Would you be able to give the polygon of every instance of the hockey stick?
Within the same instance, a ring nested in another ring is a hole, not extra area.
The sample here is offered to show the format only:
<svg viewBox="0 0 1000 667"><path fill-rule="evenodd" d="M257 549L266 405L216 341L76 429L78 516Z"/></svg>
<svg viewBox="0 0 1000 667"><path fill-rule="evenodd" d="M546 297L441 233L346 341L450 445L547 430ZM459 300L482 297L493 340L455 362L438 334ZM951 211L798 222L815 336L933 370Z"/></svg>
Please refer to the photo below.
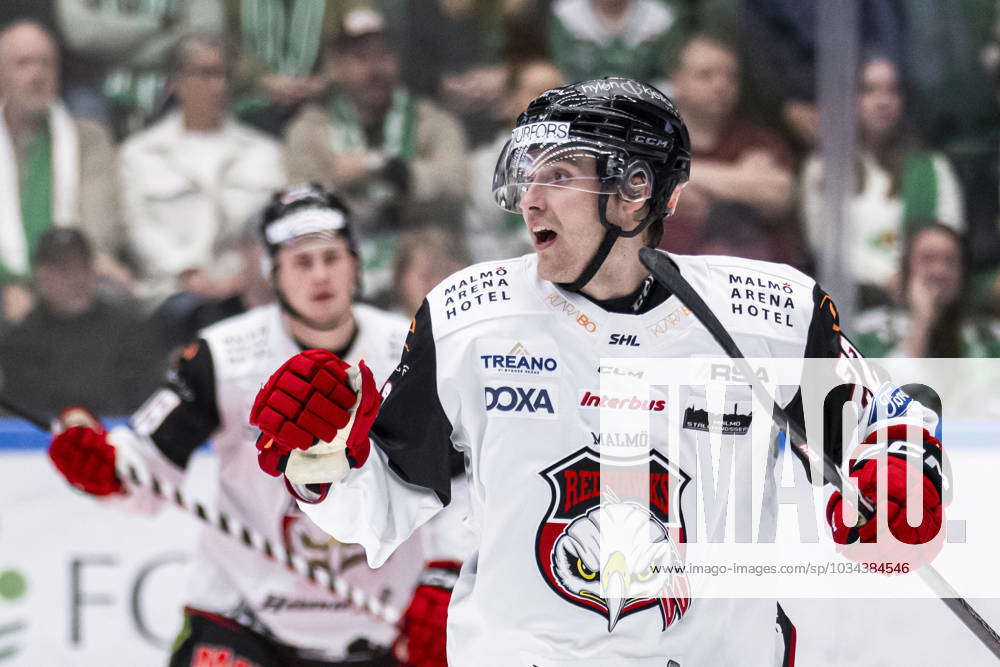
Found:
<svg viewBox="0 0 1000 667"><path fill-rule="evenodd" d="M735 342L712 311L678 270L666 254L646 247L639 251L640 260L658 282L676 296L694 315L733 361L746 378L751 379L751 386L757 399L764 405L774 405L773 415L786 426L793 445L810 460L822 462L825 480L842 492L845 487L854 488L853 481L846 478L840 468L824 453L816 452L806 444L804 427L791 417L770 395L760 382L752 382L755 374ZM1000 659L1000 636L944 578L930 563L917 569L918 574L944 603L996 657ZM874 506L861 493L855 493L860 503L859 511L867 520L874 516Z"/></svg>
<svg viewBox="0 0 1000 667"><path fill-rule="evenodd" d="M274 543L254 529L221 511L188 498L181 489L148 473L144 477L136 467L123 461L121 457L116 457L116 471L120 479L126 480L132 487L146 489L162 500L170 502L182 510L269 559L283 564L290 570L348 602L355 608L391 625L397 624L401 616L399 611L382 603L374 596L352 585L341 577L334 577L327 568L313 566L300 555L289 553L283 545ZM52 429L44 418L0 396L0 408L29 422L41 430L51 434Z"/></svg>
<svg viewBox="0 0 1000 667"><path fill-rule="evenodd" d="M42 417L20 406L14 404L0 395L0 408L30 423L43 431L51 433L53 426Z"/></svg>

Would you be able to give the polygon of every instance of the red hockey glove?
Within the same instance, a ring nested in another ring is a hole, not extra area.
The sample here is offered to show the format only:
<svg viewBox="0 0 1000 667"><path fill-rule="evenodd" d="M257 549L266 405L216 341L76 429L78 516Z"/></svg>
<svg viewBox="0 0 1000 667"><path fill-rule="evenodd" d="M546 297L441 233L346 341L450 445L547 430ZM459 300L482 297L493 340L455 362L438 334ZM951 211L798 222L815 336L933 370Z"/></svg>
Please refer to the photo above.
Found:
<svg viewBox="0 0 1000 667"><path fill-rule="evenodd" d="M285 469L289 454L294 450L308 450L319 444L326 445L340 435L350 467L360 467L367 459L370 447L368 433L377 414L381 399L370 370L362 360L354 370L335 355L325 350L311 349L294 356L274 373L258 394L251 411L250 423L263 431L257 442L259 466L268 474L278 477Z"/></svg>
<svg viewBox="0 0 1000 667"><path fill-rule="evenodd" d="M447 612L453 588L462 564L455 561L430 561L420 579L401 622L401 633L393 645L394 656L408 667L447 667L446 639Z"/></svg>
<svg viewBox="0 0 1000 667"><path fill-rule="evenodd" d="M831 527L834 540L838 545L847 545L859 542L863 545L881 545L877 548L871 547L850 548L838 547L848 558L863 562L906 562L916 566L929 562L937 555L943 541L941 496L931 479L924 475L922 480L923 490L923 517L919 526L911 527L906 520L906 482L908 462L895 456L886 456L887 495L884 507L878 505L877 479L878 461L874 459L863 461L852 469L851 476L856 479L860 492L876 505L876 515L855 531L844 523L841 492L834 492L827 505L826 516ZM880 516L885 516L891 535L877 535Z"/></svg>
<svg viewBox="0 0 1000 667"><path fill-rule="evenodd" d="M60 427L64 429L53 438L49 450L49 456L58 470L73 486L92 495L105 496L123 492L123 487L115 472L116 449L107 441L106 432L97 419L81 408L70 408L62 412L59 418Z"/></svg>

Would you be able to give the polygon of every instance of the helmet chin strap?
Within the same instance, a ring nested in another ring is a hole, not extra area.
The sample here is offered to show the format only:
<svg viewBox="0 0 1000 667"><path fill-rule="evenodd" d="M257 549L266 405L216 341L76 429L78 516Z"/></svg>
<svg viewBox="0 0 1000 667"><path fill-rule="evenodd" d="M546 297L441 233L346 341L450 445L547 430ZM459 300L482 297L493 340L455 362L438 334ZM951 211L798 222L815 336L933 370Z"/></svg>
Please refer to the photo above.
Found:
<svg viewBox="0 0 1000 667"><path fill-rule="evenodd" d="M579 292L594 276L608 256L614 244L622 233L621 227L609 222L606 215L609 194L599 194L598 199L598 210L600 222L605 229L605 233L599 246L577 279L569 283L556 283L562 288L568 291Z"/></svg>
<svg viewBox="0 0 1000 667"><path fill-rule="evenodd" d="M609 222L607 218L607 206L610 195L605 193L598 196L598 210L600 222L605 229L605 233L599 246L577 279L569 283L557 283L558 286L568 291L579 292L588 284L606 260L615 242L621 237L634 237L643 231L653 221L649 219L644 220L632 231L625 233L620 226Z"/></svg>

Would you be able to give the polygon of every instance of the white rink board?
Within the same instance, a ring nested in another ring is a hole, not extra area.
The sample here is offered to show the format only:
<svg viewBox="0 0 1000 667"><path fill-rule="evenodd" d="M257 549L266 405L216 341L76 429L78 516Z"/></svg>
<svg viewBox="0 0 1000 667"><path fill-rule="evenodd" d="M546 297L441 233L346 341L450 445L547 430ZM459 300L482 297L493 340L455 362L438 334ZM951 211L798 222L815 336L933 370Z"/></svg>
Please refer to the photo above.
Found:
<svg viewBox="0 0 1000 667"><path fill-rule="evenodd" d="M183 560L200 530L197 521L169 507L157 519L128 515L101 507L68 487L53 469L42 449L0 450L0 573L17 569L27 580L27 592L13 600L0 595L0 667L166 665L167 648L180 626L184 575ZM992 665L997 664L941 602L933 599L887 600L813 600L791 599L781 602L798 629L797 667L829 665L873 666ZM200 453L194 457L188 492L210 501L213 487L214 455ZM1000 442L994 450L981 443L974 446L981 463L972 484L995 485L1000 465ZM1000 600L972 599L972 603L995 627L1000 628ZM78 564L77 600L74 604L73 562ZM149 576L143 579L139 576L152 565ZM138 600L138 614L133 607L133 596Z"/></svg>
<svg viewBox="0 0 1000 667"><path fill-rule="evenodd" d="M104 507L71 488L55 470L43 450L0 451L0 573L15 571L27 581L24 593L13 598L0 589L0 667L163 665L181 624L186 562L199 530L198 521L169 506L157 518L128 514ZM210 495L215 467L214 456L198 454L192 460L188 489L202 498Z"/></svg>

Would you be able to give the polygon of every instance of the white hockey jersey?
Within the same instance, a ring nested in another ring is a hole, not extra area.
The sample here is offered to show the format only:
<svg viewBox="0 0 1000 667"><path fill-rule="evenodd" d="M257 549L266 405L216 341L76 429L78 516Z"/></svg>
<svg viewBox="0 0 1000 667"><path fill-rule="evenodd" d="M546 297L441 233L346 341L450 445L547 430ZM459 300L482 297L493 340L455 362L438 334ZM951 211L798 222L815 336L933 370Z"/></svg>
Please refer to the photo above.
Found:
<svg viewBox="0 0 1000 667"><path fill-rule="evenodd" d="M668 411L666 394L651 393L648 399L600 395L601 358L628 356L674 357L721 356L717 342L673 295L641 315L608 312L580 294L568 292L537 277L535 254L515 259L476 265L452 275L431 292L412 325L402 359L383 391L385 400L372 432L375 455L337 484L324 502L303 508L317 524L339 540L362 543L372 566L382 563L409 534L452 499L446 465L450 446L465 453L472 516L479 539L476 557L466 560L450 603L448 633L449 663L456 665L712 667L720 665L777 665L790 660L792 626L773 600L631 596L617 606L598 585L608 564L595 561L584 537L601 502L599 453L614 443L599 441L601 405L651 414L649 468L618 470L620 479L641 473L650 490L650 507L640 520L664 527L672 502L680 505L680 516L694 512L693 472L667 459L655 425ZM719 317L747 357L836 357L854 349L840 331L835 309L812 279L788 266L726 257L677 256L674 263ZM714 427L713 417L692 409L680 448L695 448L700 434ZM752 448L736 446L736 470L746 466L773 478L773 456L747 462ZM750 415L747 402L737 403L722 425L737 439ZM794 412L800 400L793 389L777 398ZM624 500L615 510L627 515L633 508Z"/></svg>
<svg viewBox="0 0 1000 667"><path fill-rule="evenodd" d="M256 392L282 363L302 350L287 332L278 305L267 305L210 326L202 332L202 340L186 349L172 377L132 417L130 426L113 430L111 439L123 456L138 456L154 472L179 485L190 454L211 435L219 466L218 508L289 550L401 611L406 606L426 556L419 539L410 540L377 572L368 567L361 547L332 540L301 513L280 478L269 477L258 468L254 444L259 433L247 423ZM311 657L335 660L345 657L347 644L361 637L384 647L395 638L395 628L353 610L349 605L218 531L203 529L189 571L186 600L189 607L229 617L291 646L308 650ZM359 329L345 357L352 364L363 358L380 383L398 362L408 324L403 318L363 305L352 307ZM137 495L124 502L150 505L150 498Z"/></svg>

